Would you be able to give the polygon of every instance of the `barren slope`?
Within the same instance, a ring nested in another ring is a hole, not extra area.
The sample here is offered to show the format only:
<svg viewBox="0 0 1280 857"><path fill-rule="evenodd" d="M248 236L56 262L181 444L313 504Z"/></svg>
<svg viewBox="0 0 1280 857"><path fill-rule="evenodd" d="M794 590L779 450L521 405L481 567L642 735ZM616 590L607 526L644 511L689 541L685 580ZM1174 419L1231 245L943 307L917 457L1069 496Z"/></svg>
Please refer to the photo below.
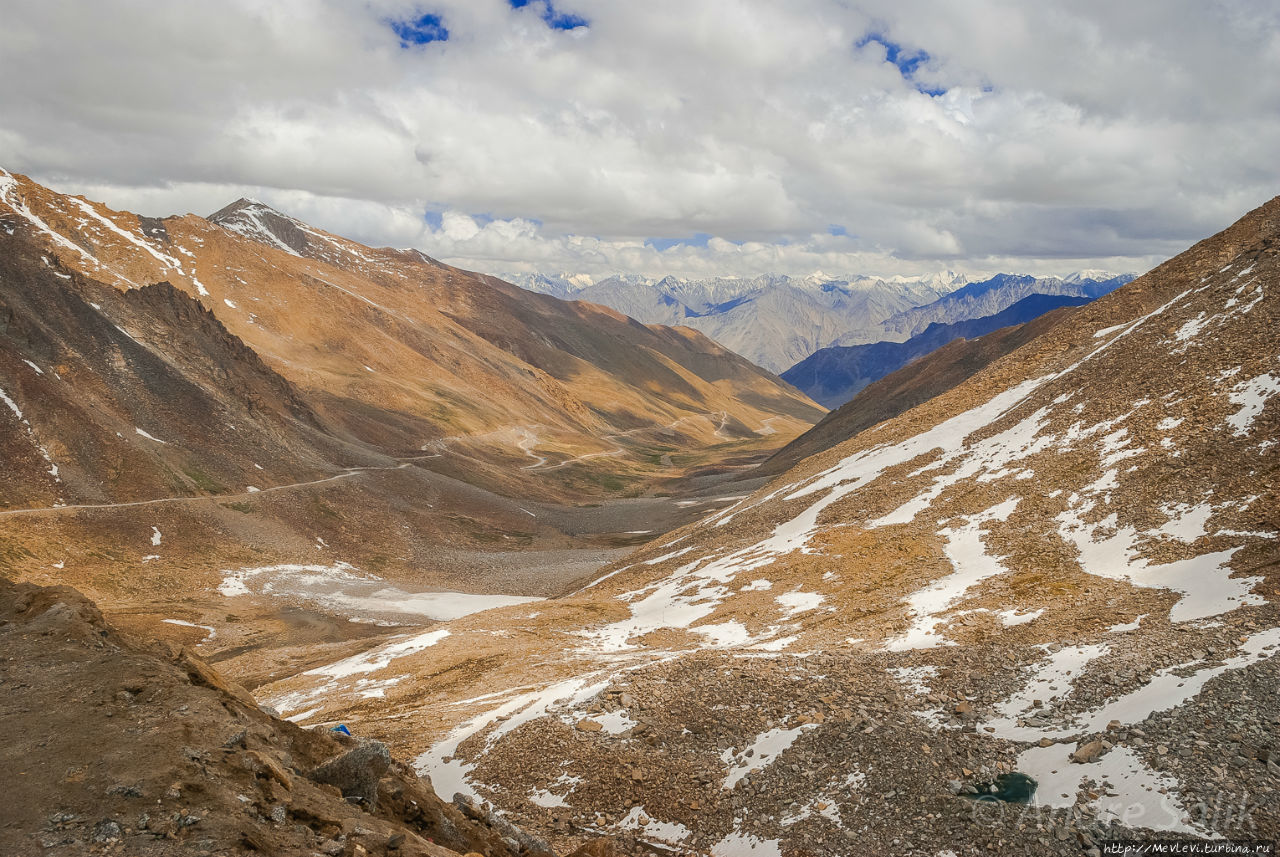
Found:
<svg viewBox="0 0 1280 857"><path fill-rule="evenodd" d="M936 854L944 850L1070 855L1129 832L1274 838L1280 832L1274 740L1280 639L1276 445L1280 430L1280 200L1274 200L1223 232L1092 305L950 391L802 463L744 501L647 547L575 597L476 614L447 624L448 636L418 637L260 689L269 700L316 723L340 715L414 753L442 793L477 793L563 843L599 827L713 854L857 854L871 841L879 853ZM970 796L1016 770L1038 783L1030 808L975 804ZM533 757L563 759L544 772L528 768Z"/></svg>
<svg viewBox="0 0 1280 857"><path fill-rule="evenodd" d="M192 215L153 220L107 209L82 199L60 195L18 176L0 172L0 236L7 256L37 252L56 273L85 276L81 296L98 305L162 280L195 299L269 368L293 385L308 405L338 433L389 456L421 455L431 468L513 494L553 497L602 491L600 484L553 466L588 455L617 457L608 467L640 484L656 475L651 448L697 453L730 439L751 440L759 428L793 436L821 415L821 409L784 384L694 332L646 327L604 308L555 300L444 266L415 251L375 250L328 234L245 200L207 220ZM175 352L161 330L131 333L153 351ZM628 432L620 453L615 437Z"/></svg>

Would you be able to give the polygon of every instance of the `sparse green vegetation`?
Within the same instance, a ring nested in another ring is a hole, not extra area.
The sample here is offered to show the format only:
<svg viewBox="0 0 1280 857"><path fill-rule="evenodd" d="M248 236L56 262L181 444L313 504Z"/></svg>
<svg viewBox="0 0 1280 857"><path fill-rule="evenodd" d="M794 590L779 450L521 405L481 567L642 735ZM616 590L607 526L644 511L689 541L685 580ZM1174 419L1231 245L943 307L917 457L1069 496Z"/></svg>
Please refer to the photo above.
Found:
<svg viewBox="0 0 1280 857"><path fill-rule="evenodd" d="M188 478L198 489L210 493L223 493L227 491L226 487L214 479L198 467L194 465L190 465L183 468L183 472Z"/></svg>

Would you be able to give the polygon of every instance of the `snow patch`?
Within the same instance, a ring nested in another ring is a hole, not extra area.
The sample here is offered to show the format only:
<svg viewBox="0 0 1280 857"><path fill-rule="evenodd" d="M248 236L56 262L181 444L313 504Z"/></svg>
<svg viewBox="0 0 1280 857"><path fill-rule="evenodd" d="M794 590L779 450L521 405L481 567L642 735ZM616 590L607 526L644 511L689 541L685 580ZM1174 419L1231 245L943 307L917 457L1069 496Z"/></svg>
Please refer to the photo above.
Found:
<svg viewBox="0 0 1280 857"><path fill-rule="evenodd" d="M205 640L213 639L216 635L216 630L211 626L201 625L187 621L178 619L167 618L162 620L163 623L192 628L206 630Z"/></svg>
<svg viewBox="0 0 1280 857"><path fill-rule="evenodd" d="M750 834L736 831L729 834L712 846L711 853L712 857L782 857L780 846L780 839L764 840Z"/></svg>
<svg viewBox="0 0 1280 857"><path fill-rule="evenodd" d="M816 724L806 724L791 729L773 728L757 736L751 744L738 753L734 753L732 748L726 749L721 756L722 761L731 766L722 784L723 789L733 789L739 782L750 774L760 770L772 763L779 755L789 748L802 733L812 728L816 728Z"/></svg>
<svg viewBox="0 0 1280 857"><path fill-rule="evenodd" d="M776 596L775 600L783 610L784 617L789 618L802 613L817 609L825 600L821 594L796 590Z"/></svg>
<svg viewBox="0 0 1280 857"><path fill-rule="evenodd" d="M691 835L691 831L680 823L662 822L657 820L650 816L642 805L633 807L628 814L617 825L619 829L640 831L645 839L654 839L670 844L677 844L684 841Z"/></svg>
<svg viewBox="0 0 1280 857"><path fill-rule="evenodd" d="M1261 413L1268 399L1280 391L1280 378L1269 374L1264 374L1236 385L1228 395L1229 400L1234 404L1239 406L1239 410L1226 419L1236 437L1249 435L1253 422Z"/></svg>
<svg viewBox="0 0 1280 857"><path fill-rule="evenodd" d="M250 594L250 583L260 594L286 598L313 604L338 614L382 617L389 616L417 616L437 620L450 620L485 610L543 600L537 597L469 594L449 591L427 592L409 592L390 585L383 579L363 573L344 561L330 565L285 564L224 571L224 579L217 590L227 596Z"/></svg>
<svg viewBox="0 0 1280 857"><path fill-rule="evenodd" d="M162 444L167 444L167 442L157 438L140 428L135 428L136 434L154 442Z"/></svg>
<svg viewBox="0 0 1280 857"><path fill-rule="evenodd" d="M1012 498L969 518L962 527L942 529L939 533L948 540L944 550L955 571L906 598L913 624L905 633L889 641L885 647L891 652L953 644L935 630L942 620L942 613L957 602L972 588L987 578L1002 573L1006 569L999 563L1005 558L988 554L981 538L981 525L989 521L1005 521L1019 504L1018 498Z"/></svg>

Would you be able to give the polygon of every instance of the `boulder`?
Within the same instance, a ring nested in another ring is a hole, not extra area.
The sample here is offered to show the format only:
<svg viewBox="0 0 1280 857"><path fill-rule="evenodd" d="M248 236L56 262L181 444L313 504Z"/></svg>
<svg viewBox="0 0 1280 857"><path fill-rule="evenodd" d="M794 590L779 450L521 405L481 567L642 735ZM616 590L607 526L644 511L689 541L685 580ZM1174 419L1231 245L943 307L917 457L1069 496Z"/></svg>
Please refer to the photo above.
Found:
<svg viewBox="0 0 1280 857"><path fill-rule="evenodd" d="M391 757L386 745L378 741L362 740L349 751L315 768L308 776L312 781L337 787L344 797L357 798L370 806L376 805L379 780L390 767Z"/></svg>
<svg viewBox="0 0 1280 857"><path fill-rule="evenodd" d="M1093 740L1079 746L1071 755L1071 761L1077 763L1084 764L1093 762L1103 754L1105 748L1102 740Z"/></svg>

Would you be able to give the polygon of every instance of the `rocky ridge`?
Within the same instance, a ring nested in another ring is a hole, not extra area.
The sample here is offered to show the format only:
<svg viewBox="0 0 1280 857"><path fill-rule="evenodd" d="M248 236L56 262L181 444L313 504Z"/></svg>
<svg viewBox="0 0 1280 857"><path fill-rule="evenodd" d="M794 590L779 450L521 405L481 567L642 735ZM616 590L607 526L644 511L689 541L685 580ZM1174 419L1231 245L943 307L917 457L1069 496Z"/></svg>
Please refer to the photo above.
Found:
<svg viewBox="0 0 1280 857"><path fill-rule="evenodd" d="M770 457L753 475L773 477L788 470L805 458L831 448L874 426L948 391L984 369L1002 356L1025 345L1071 316L1073 308L1064 307L1046 313L1030 321L996 330L974 339L953 340L898 370L866 386L849 401L832 411L815 426Z"/></svg>
<svg viewBox="0 0 1280 857"><path fill-rule="evenodd" d="M1094 299L1131 280L1133 275L1116 275L1090 270L1062 278L1002 275L975 282L953 272L913 277L833 276L817 273L803 278L769 274L746 278L685 279L674 277L655 279L632 275L602 278L554 277L538 274L514 275L511 280L527 290L605 305L648 323L689 326L771 371L781 374L824 348L904 341L923 332L931 324L947 325L994 315L1033 295Z"/></svg>

